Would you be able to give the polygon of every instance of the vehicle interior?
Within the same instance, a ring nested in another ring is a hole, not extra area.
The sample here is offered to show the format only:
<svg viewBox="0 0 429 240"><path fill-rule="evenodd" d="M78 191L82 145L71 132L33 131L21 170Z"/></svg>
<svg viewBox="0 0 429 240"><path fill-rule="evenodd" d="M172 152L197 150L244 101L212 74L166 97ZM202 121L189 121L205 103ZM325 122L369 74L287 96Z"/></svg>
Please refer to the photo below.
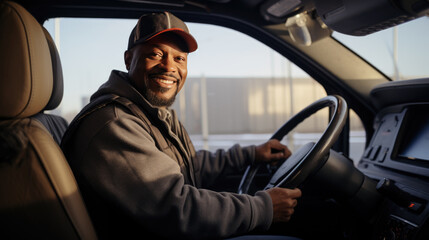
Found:
<svg viewBox="0 0 429 240"><path fill-rule="evenodd" d="M0 0L0 7L0 180L0 239L97 239L97 233L74 176L60 148L61 138L74 115L61 114L55 110L78 101L72 93L101 85L89 82L98 73L74 76L82 67L69 59L74 58L81 62L107 58L92 47L102 43L89 34L99 30L79 20L109 21L98 24L111 32L123 30L127 42L129 29L115 28L117 22L130 21L131 27L143 13L169 11L197 30L201 29L201 38L196 37L203 54L205 49L204 35L213 32L212 51L228 51L222 55L213 55L204 66L218 71L188 77L185 97L181 95L175 105L197 148L216 149L208 140L227 133L239 134L245 145L247 138L275 138L292 147L292 157L275 166L252 165L239 175L228 177L212 188L218 190L252 194L259 190L277 186L302 189L303 195L290 223L273 225L268 233L292 236L304 239L429 239L429 72L427 67L428 53L429 0L206 0L108 0L104 1L46 0ZM402 34L398 44L395 34L391 44L392 49L402 44L398 54L393 50L382 56L382 49L374 44L384 35L398 33ZM241 77L219 75L227 66L219 63L241 54L246 60L235 60L233 70L247 72ZM239 39L234 48L228 48L236 32L262 45L245 49ZM76 21L73 33L61 35L61 49L55 19L62 20L61 31L66 31L68 21ZM259 67L272 71L272 75L252 78L251 70ZM115 44L107 47L122 54L126 46ZM237 98L244 88L252 93L243 101ZM78 90L69 84L77 78L84 78ZM265 60L256 55L262 48L270 51ZM197 50L193 64L204 67ZM226 34L217 34L213 27L225 29ZM102 69L102 74L109 74L111 65ZM292 76L292 69L299 69L300 76ZM216 118L223 111L232 117ZM305 138L310 131L316 138ZM69 51L65 47L71 43L75 44ZM406 30L411 26L418 30L413 32ZM277 71L287 77L277 78ZM89 36L84 42L76 38ZM273 61L280 58L280 67ZM288 106L293 97L296 104ZM196 105L198 109L197 115L193 110Z"/></svg>

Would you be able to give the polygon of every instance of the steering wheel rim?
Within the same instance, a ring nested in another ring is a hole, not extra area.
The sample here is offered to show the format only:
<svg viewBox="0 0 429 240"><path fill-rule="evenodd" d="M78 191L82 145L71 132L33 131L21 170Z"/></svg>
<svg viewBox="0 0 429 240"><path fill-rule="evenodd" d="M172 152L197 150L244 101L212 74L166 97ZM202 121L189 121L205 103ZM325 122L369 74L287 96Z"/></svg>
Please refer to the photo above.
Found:
<svg viewBox="0 0 429 240"><path fill-rule="evenodd" d="M314 102L289 119L285 124L276 131L270 139L276 139L280 141L301 122L321 109L329 106L332 110L332 115L327 127L319 139L305 155L279 183L275 186L271 186L267 185L266 189L279 186L290 188L295 188L301 186L308 177L316 172L323 166L327 159L330 149L338 138L346 122L348 113L348 109L346 101L341 96L335 95L329 95ZM248 166L243 176L238 189L238 194L247 193L261 164L253 164Z"/></svg>

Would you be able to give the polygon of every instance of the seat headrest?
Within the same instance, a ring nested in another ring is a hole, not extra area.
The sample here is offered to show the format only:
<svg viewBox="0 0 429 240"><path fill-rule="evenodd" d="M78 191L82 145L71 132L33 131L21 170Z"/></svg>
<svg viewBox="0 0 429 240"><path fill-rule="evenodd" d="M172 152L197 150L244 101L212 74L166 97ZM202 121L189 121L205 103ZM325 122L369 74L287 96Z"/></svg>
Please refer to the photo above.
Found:
<svg viewBox="0 0 429 240"><path fill-rule="evenodd" d="M0 77L0 118L5 119L29 117L43 110L47 104L51 96L53 85L53 77L51 57L46 37L41 26L31 14L18 4L13 2L5 1L0 3Z"/></svg>
<svg viewBox="0 0 429 240"><path fill-rule="evenodd" d="M58 50L56 46L54 41L48 31L44 28L43 28L48 44L51 56L53 76L53 87L51 97L44 110L51 110L56 108L61 103L63 95L64 89L63 76L62 67Z"/></svg>

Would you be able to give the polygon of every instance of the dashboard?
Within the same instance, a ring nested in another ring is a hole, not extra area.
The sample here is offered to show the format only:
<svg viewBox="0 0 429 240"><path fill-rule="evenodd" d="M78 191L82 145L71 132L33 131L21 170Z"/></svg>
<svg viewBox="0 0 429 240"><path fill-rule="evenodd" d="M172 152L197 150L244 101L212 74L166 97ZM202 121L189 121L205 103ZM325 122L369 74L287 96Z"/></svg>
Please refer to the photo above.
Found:
<svg viewBox="0 0 429 240"><path fill-rule="evenodd" d="M429 103L422 103L409 105L397 106L386 109L380 114L375 133L369 145L366 149L362 158L364 163L373 164L379 166L422 176L429 176Z"/></svg>
<svg viewBox="0 0 429 240"><path fill-rule="evenodd" d="M429 79L419 79L397 82L392 82L378 86L371 93L371 97L374 104L379 109L374 126L375 131L358 165L358 169L369 177L378 181L377 189L384 198L375 215L374 224L375 239L429 239L429 209L428 205L429 201Z"/></svg>

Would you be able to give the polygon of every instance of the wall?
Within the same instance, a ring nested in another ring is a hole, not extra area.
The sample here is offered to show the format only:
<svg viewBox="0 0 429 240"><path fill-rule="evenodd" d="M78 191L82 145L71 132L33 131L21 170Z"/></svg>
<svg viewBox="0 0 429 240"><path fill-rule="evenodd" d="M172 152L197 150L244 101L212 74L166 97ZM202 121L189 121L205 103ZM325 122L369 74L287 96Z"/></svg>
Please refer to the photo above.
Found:
<svg viewBox="0 0 429 240"><path fill-rule="evenodd" d="M179 94L173 107L177 112L181 120L190 134L203 134L204 124L208 124L207 130L209 134L233 134L256 133L272 133L290 118L292 114L296 113L318 99L326 96L324 89L316 82L309 78L294 78L291 92L289 79L282 78L203 78L188 78L184 88ZM328 122L328 109L323 109L315 116L308 119L300 125L297 131L305 133L323 132ZM351 126L352 130L361 128L354 114ZM204 105L206 105L207 120L203 122ZM206 86L204 91L204 81Z"/></svg>

